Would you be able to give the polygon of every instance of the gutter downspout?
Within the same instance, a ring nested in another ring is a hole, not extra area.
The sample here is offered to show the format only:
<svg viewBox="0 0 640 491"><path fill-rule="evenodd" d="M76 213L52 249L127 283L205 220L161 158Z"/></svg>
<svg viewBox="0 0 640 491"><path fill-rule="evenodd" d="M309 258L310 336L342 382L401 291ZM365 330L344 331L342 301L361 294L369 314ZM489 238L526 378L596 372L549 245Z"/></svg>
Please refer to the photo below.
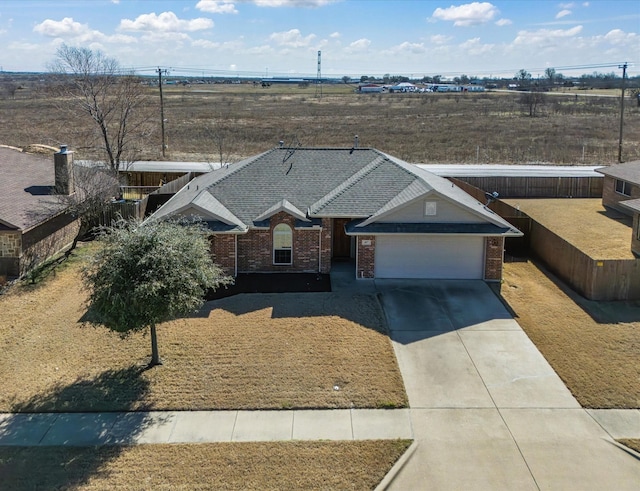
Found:
<svg viewBox="0 0 640 491"><path fill-rule="evenodd" d="M238 234L234 234L235 239L234 242L235 242L234 247L234 277L237 277L238 273L238 263L237 265L238 257Z"/></svg>
<svg viewBox="0 0 640 491"><path fill-rule="evenodd" d="M321 264L322 244L322 230L323 232L322 225L319 230L319 240L318 259L318 273L321 274L321 268L322 262Z"/></svg>

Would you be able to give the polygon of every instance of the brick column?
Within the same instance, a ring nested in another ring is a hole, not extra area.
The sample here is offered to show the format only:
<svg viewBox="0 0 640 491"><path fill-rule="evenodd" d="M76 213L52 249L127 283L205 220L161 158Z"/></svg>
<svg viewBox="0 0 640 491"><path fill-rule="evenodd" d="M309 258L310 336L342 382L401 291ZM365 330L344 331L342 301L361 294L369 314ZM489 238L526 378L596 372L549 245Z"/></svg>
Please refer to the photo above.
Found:
<svg viewBox="0 0 640 491"><path fill-rule="evenodd" d="M504 252L504 237L485 237L485 258L484 279L488 281L500 281L502 278L502 271Z"/></svg>
<svg viewBox="0 0 640 491"><path fill-rule="evenodd" d="M220 266L227 275L234 276L235 274L235 264L236 258L235 243L236 245L235 237L237 236L230 234L213 234L210 239L210 249L212 256L214 262Z"/></svg>
<svg viewBox="0 0 640 491"><path fill-rule="evenodd" d="M357 244L357 258L356 273L358 279L374 278L375 272L375 236L356 236Z"/></svg>
<svg viewBox="0 0 640 491"><path fill-rule="evenodd" d="M321 265L319 273L329 273L331 268L332 240L332 222L330 218L322 218L322 228L320 232L321 235L320 240L320 263Z"/></svg>

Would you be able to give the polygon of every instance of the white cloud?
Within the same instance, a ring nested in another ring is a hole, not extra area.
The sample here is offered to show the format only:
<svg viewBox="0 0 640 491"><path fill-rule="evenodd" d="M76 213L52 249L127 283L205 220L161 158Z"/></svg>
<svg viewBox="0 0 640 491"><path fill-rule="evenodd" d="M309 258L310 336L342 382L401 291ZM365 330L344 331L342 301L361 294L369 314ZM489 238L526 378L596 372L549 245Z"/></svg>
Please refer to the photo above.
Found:
<svg viewBox="0 0 640 491"><path fill-rule="evenodd" d="M574 2L571 2L567 3L561 3L558 5L560 9L571 9L575 8L576 4Z"/></svg>
<svg viewBox="0 0 640 491"><path fill-rule="evenodd" d="M460 44L459 46L462 50L468 54L473 56L477 56L493 52L495 45L491 44L481 44L480 39L476 37L468 40Z"/></svg>
<svg viewBox="0 0 640 491"><path fill-rule="evenodd" d="M220 47L220 43L213 42L208 40L198 39L200 40L195 40L190 44L195 47L207 49L212 49Z"/></svg>
<svg viewBox="0 0 640 491"><path fill-rule="evenodd" d="M68 17L58 21L48 19L37 25L33 29L33 31L47 37L68 39L78 43L87 44L94 42L107 42L125 44L135 43L136 39L130 36L119 34L109 36L99 31L91 29L87 24L82 24L73 20L73 18Z"/></svg>
<svg viewBox="0 0 640 491"><path fill-rule="evenodd" d="M275 42L277 45L286 47L297 48L309 46L312 41L316 36L313 34L303 37L299 29L292 29L291 30L282 32L272 33L268 39Z"/></svg>
<svg viewBox="0 0 640 491"><path fill-rule="evenodd" d="M389 53L405 53L422 54L426 52L427 50L423 43L418 43L404 42L400 44L393 47L389 50L386 51Z"/></svg>
<svg viewBox="0 0 640 491"><path fill-rule="evenodd" d="M238 12L235 7L234 0L200 0L196 5L196 9L200 10L204 12L218 14L237 14Z"/></svg>
<svg viewBox="0 0 640 491"><path fill-rule="evenodd" d="M640 42L640 36L635 33L626 33L619 29L613 29L601 38L613 45L627 45L627 44L631 47L635 45L636 49L638 45L637 43Z"/></svg>
<svg viewBox="0 0 640 491"><path fill-rule="evenodd" d="M120 2L120 0L111 0L111 3L115 4L119 4Z"/></svg>
<svg viewBox="0 0 640 491"><path fill-rule="evenodd" d="M496 25L500 27L510 25L512 24L512 21L510 19L502 18L495 22L495 26Z"/></svg>
<svg viewBox="0 0 640 491"><path fill-rule="evenodd" d="M87 24L82 24L73 20L73 18L66 17L59 21L48 19L39 24L34 27L34 32L50 37L59 37L76 36L89 31L90 30Z"/></svg>
<svg viewBox="0 0 640 491"><path fill-rule="evenodd" d="M365 38L360 39L353 42L348 46L348 50L351 51L360 51L365 50L371 45L371 41L370 40Z"/></svg>
<svg viewBox="0 0 640 491"><path fill-rule="evenodd" d="M557 13L555 17L556 19L560 19L564 17L572 14L572 11L567 9L564 9Z"/></svg>
<svg viewBox="0 0 640 491"><path fill-rule="evenodd" d="M336 39L341 37L341 34L338 32L332 32L329 37L333 39Z"/></svg>
<svg viewBox="0 0 640 491"><path fill-rule="evenodd" d="M238 0L241 2L252 3L260 7L321 7L341 0Z"/></svg>
<svg viewBox="0 0 640 491"><path fill-rule="evenodd" d="M489 22L500 12L495 6L488 2L474 2L458 6L453 6L446 8L437 8L432 15L433 19L448 21L452 21L456 27L463 27L481 24Z"/></svg>
<svg viewBox="0 0 640 491"><path fill-rule="evenodd" d="M546 29L542 29L535 31L519 31L514 43L517 45L539 45L546 46L555 44L556 40L564 39L577 36L582 31L583 27L579 25L566 30L559 29L555 30Z"/></svg>
<svg viewBox="0 0 640 491"><path fill-rule="evenodd" d="M440 35L432 35L429 39L431 43L439 45L442 45L447 43L453 39L451 36L449 36L438 34Z"/></svg>
<svg viewBox="0 0 640 491"><path fill-rule="evenodd" d="M126 19L122 19L118 29L126 31L159 32L181 32L186 31L191 32L213 28L214 24L211 19L201 18L186 20L179 19L173 12L164 12L159 15L153 13L140 15L134 20Z"/></svg>

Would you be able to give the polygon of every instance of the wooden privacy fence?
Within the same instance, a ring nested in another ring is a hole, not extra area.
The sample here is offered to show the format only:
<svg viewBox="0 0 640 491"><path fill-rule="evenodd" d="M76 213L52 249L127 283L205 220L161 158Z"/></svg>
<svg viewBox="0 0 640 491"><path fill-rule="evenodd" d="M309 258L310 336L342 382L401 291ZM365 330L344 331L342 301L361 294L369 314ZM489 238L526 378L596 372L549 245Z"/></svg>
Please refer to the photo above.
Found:
<svg viewBox="0 0 640 491"><path fill-rule="evenodd" d="M103 211L100 223L100 225L106 226L110 226L121 218L126 220L133 219L143 219L144 217L148 198L144 197L143 199L132 201L119 200L111 203Z"/></svg>
<svg viewBox="0 0 640 491"><path fill-rule="evenodd" d="M515 226L526 235L522 238L508 238L504 243L508 251L510 248L526 250L543 261L551 271L567 283L576 291L588 299L601 301L622 300L640 300L640 259L600 259L591 257L518 209L499 200L488 205L492 210ZM486 203L485 191L465 182L455 179L450 179L479 201ZM628 243L631 247L631 236Z"/></svg>
<svg viewBox="0 0 640 491"><path fill-rule="evenodd" d="M490 177L460 177L453 179L456 183L460 181L489 192L497 191L501 197L522 198L586 198L601 197L603 188L603 177L564 177L500 176L492 176Z"/></svg>

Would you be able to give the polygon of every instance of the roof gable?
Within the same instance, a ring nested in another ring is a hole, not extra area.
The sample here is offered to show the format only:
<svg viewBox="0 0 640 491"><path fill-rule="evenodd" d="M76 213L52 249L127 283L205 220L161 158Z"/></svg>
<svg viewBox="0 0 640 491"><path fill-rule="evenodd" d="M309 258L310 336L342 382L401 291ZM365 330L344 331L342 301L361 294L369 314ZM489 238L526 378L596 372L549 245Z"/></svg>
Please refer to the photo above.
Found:
<svg viewBox="0 0 640 491"><path fill-rule="evenodd" d="M261 214L252 221L259 222L263 221L280 212L283 211L302 221L310 221L305 214L293 205L286 199L282 199L282 200L276 203Z"/></svg>

